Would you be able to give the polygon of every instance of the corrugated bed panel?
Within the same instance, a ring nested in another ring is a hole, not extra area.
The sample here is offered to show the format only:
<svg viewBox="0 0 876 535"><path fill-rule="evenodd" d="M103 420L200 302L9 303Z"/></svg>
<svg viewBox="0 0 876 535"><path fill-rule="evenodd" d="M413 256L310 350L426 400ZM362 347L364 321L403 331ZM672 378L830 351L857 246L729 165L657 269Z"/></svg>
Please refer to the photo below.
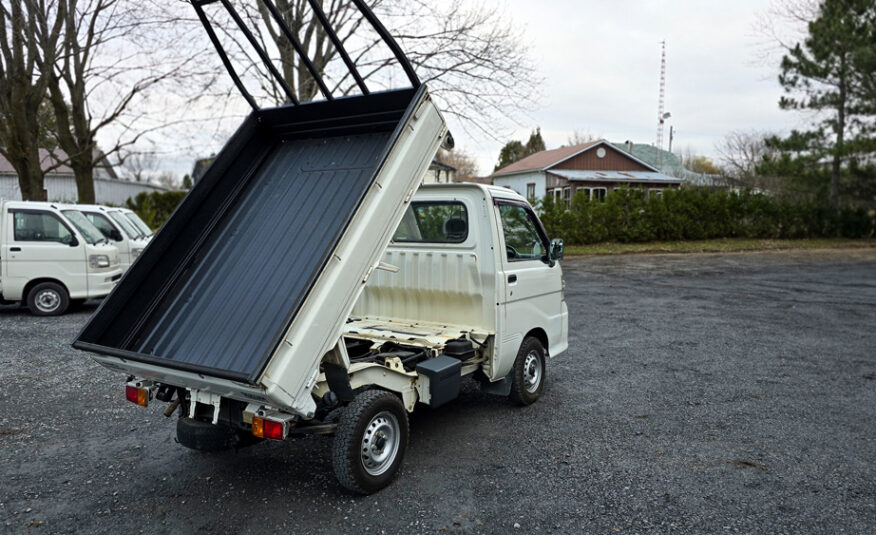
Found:
<svg viewBox="0 0 876 535"><path fill-rule="evenodd" d="M389 132L363 135L287 141L279 145L262 165L235 206L213 231L204 254L200 254L172 296L172 301L147 322L130 349L164 359L247 375L257 374L276 336L283 331L303 300L312 282L371 182L378 161L388 141Z"/></svg>

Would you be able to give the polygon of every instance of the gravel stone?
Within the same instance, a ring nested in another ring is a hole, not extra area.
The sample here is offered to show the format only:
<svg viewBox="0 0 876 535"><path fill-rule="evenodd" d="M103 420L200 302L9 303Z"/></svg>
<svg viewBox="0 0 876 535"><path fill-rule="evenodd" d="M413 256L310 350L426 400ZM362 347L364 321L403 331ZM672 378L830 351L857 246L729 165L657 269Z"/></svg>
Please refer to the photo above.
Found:
<svg viewBox="0 0 876 535"><path fill-rule="evenodd" d="M142 408L124 401L124 376L101 367L69 344L97 305L60 317L34 317L21 307L0 307L0 519L4 533L400 533L507 533L510 527L541 533L794 533L871 534L876 528L876 251L616 256L568 258L563 263L570 316L570 351L548 361L548 381L541 399L529 407L514 407L508 400L481 393L473 381L465 381L460 398L436 410L420 406L411 419L409 449L397 481L376 495L359 497L344 491L332 476L330 437L310 437L214 454L192 452L174 443L175 421L163 417L164 403Z"/></svg>

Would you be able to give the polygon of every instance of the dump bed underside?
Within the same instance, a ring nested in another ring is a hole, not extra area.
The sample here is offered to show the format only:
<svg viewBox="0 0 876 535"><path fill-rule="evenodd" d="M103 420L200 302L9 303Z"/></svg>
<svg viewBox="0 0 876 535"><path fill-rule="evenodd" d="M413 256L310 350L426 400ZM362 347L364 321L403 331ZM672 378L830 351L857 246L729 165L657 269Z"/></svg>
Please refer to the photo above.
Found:
<svg viewBox="0 0 876 535"><path fill-rule="evenodd" d="M185 201L134 266L120 286L84 328L74 345L83 349L248 382L255 382L322 270L373 180L415 96L413 91L401 91L394 95L372 95L330 104L339 116L327 117L324 110L303 115L311 121L285 122L263 116L255 128L244 125Z"/></svg>

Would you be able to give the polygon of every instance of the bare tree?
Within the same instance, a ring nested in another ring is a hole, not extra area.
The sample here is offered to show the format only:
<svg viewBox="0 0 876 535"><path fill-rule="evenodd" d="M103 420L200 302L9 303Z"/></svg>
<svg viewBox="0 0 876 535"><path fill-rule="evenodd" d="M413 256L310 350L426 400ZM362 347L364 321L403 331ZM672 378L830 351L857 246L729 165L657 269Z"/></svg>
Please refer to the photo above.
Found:
<svg viewBox="0 0 876 535"><path fill-rule="evenodd" d="M598 140L601 136L594 135L589 131L580 131L576 129L568 138L565 146L572 146L579 145L592 142Z"/></svg>
<svg viewBox="0 0 876 535"><path fill-rule="evenodd" d="M34 37L43 53L38 59L40 74L44 77L56 124L54 134L60 147L67 155L63 162L73 169L80 203L94 202L94 167L104 158L135 142L150 130L164 127L172 118L165 117L161 123L150 123L145 114L143 100L149 89L165 81L174 79L192 59L191 47L181 45L185 38L184 32L166 32L162 26L176 21L158 4L125 0L60 0L48 5L42 0L24 0L39 27ZM97 135L109 127L121 132L114 146L97 150ZM61 37L55 42L45 38L50 27L60 27ZM166 38L156 50L156 35ZM136 112L132 112L135 103L141 106Z"/></svg>
<svg viewBox="0 0 876 535"><path fill-rule="evenodd" d="M41 27L35 13L21 0L0 3L0 152L10 163L17 173L23 200L39 200L43 198L45 172L39 154L43 137L45 117L43 106L49 77L38 69L38 64L54 61L54 52L61 30L61 24ZM38 34L48 46L44 51L40 49L32 37ZM39 1L40 6L46 6L46 1Z"/></svg>
<svg viewBox="0 0 876 535"><path fill-rule="evenodd" d="M723 141L715 146L723 166L724 174L729 184L735 186L776 192L782 190L781 178L765 175L758 172L758 166L768 159L777 155L776 150L768 146L765 140L774 135L770 132L752 131L732 131L724 137Z"/></svg>
<svg viewBox="0 0 876 535"><path fill-rule="evenodd" d="M465 181L478 176L479 169L475 159L465 152L457 148L458 149L448 150L440 149L437 156L439 161L455 168L454 181Z"/></svg>
<svg viewBox="0 0 876 535"><path fill-rule="evenodd" d="M429 84L432 95L441 101L444 113L459 119L463 127L497 138L496 129L508 119L533 106L541 80L529 56L523 35L499 8L457 0L437 3L424 0L369 0L368 4L375 10L405 51L422 81ZM394 84L391 56L382 53L381 43L350 0L331 0L319 2L341 41L369 85L388 87ZM312 14L309 0L277 0L276 5L283 19L309 55L316 70L325 77L332 93L349 94L357 91L357 83L343 66L337 50L318 19ZM246 4L241 7L254 30L256 37L265 48L278 54L283 78L299 100L308 102L318 95L317 85L264 4L260 1L254 6ZM269 77L260 61L250 54L245 59L260 76L263 92L277 104L287 100L283 89ZM237 55L246 54L246 48L235 37L231 27L226 27L227 37L238 44Z"/></svg>
<svg viewBox="0 0 876 535"><path fill-rule="evenodd" d="M124 171L127 177L139 182L149 182L156 174L158 170L158 160L153 152L128 152L122 155L120 154L118 158L118 163Z"/></svg>

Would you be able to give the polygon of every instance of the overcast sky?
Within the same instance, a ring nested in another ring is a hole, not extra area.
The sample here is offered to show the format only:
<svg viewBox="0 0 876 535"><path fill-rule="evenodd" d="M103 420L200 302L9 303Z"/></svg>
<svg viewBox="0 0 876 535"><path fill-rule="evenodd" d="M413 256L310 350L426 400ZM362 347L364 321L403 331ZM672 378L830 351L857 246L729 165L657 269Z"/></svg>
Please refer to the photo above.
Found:
<svg viewBox="0 0 876 535"><path fill-rule="evenodd" d="M482 175L491 173L503 142L512 139L526 140L531 130L539 126L549 149L565 144L575 130L617 142L655 143L661 42L666 39L666 110L673 115L666 125L664 148L668 147L669 125L675 127L674 153L686 151L718 159L715 147L730 130L788 131L805 123L806 118L795 113L778 110L777 102L782 92L777 80L779 54L766 61L762 59L766 37L755 28L771 4L770 0L641 1L553 0L542 2L527 0L481 0L505 7L516 24L524 29L531 55L544 80L540 101L532 112L518 114L504 132L512 137L500 140L468 135L458 124L450 123L458 148L476 157ZM199 143L205 154L191 155L190 150L166 151L161 167L181 175L191 171L195 156L204 156L219 149L238 123L211 127L208 113L198 127L216 134L207 142ZM241 115L247 111L241 98L239 105Z"/></svg>
<svg viewBox="0 0 876 535"><path fill-rule="evenodd" d="M548 2L509 0L507 6L516 23L525 26L532 53L545 80L541 105L528 116L519 117L523 124L514 135L525 142L531 129L540 126L548 148L564 145L574 130L619 142L654 143L656 138L661 39L666 39L666 110L673 115L666 125L664 148L668 145L669 124L676 130L673 152L690 148L693 153L716 157L715 145L731 130L788 130L800 124L801 116L777 108L781 90L777 80L777 65L758 60L766 38L754 28L771 3L767 0L641 1L552 0ZM482 138L473 139L458 131L457 146L476 156L483 174L491 172L502 143Z"/></svg>

